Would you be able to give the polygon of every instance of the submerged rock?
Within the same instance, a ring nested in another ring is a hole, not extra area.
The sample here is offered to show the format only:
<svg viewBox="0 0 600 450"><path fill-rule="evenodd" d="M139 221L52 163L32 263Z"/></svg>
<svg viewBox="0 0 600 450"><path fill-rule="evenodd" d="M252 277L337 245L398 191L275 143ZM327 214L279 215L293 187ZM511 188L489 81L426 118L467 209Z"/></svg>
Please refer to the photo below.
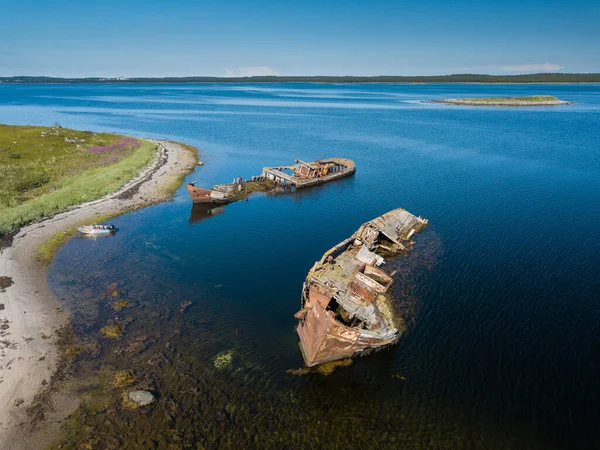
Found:
<svg viewBox="0 0 600 450"><path fill-rule="evenodd" d="M155 401L155 397L151 392L143 390L136 390L128 392L127 397L128 400L134 403L138 406L145 406L150 404Z"/></svg>

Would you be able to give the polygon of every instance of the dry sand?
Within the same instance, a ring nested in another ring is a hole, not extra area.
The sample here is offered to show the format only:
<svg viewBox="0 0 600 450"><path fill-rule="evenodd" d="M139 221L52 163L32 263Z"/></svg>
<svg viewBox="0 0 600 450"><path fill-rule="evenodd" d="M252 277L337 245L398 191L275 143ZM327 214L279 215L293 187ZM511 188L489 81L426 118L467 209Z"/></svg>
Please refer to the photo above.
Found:
<svg viewBox="0 0 600 450"><path fill-rule="evenodd" d="M164 141L154 141L160 146L154 163L141 174L118 191L103 198L22 228L14 238L12 245L0 251L0 275L12 278L13 284L0 293L0 449L5 450L39 448L28 438L30 421L25 409L31 405L35 395L41 391L56 370L59 359L57 329L69 323L69 316L47 286L47 268L36 259L38 247L46 240L59 232L72 229L83 222L93 222L96 216L115 215L168 199L171 195L170 188L178 177L191 173L197 161L197 155L178 144Z"/></svg>

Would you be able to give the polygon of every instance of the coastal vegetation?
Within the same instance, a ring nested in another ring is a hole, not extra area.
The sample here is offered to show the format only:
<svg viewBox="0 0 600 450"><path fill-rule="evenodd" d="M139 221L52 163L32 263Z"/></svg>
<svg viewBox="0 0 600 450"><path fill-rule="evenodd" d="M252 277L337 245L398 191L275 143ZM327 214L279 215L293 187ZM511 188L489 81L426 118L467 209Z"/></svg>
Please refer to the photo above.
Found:
<svg viewBox="0 0 600 450"><path fill-rule="evenodd" d="M442 103L473 106L549 106L571 104L572 102L561 100L554 96L545 95L545 96L537 95L539 96L506 97L476 98L445 99L443 100L433 100L432 103Z"/></svg>
<svg viewBox="0 0 600 450"><path fill-rule="evenodd" d="M0 236L33 221L63 211L72 206L94 200L116 190L150 163L156 153L156 145L148 141L112 134L66 129L57 124L51 127L17 126L0 125Z"/></svg>
<svg viewBox="0 0 600 450"><path fill-rule="evenodd" d="M98 77L78 78L63 78L36 76L26 76L0 77L0 83L36 84L53 83L82 84L89 83L112 84L135 83L243 83L247 82L258 83L303 82L328 83L585 83L589 82L594 83L600 82L600 73L539 73L535 74L511 75L461 74L430 76L264 76L242 77L169 77L155 78L147 77L125 78L102 78Z"/></svg>

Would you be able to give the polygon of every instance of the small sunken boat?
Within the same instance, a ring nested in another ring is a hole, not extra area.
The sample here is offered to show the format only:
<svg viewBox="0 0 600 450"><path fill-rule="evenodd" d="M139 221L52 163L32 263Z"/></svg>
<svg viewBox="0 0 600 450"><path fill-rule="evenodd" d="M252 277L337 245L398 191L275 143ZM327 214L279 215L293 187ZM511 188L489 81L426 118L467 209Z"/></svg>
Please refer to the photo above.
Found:
<svg viewBox="0 0 600 450"><path fill-rule="evenodd" d="M253 192L269 192L277 186L282 186L287 188L298 189L328 182L351 175L355 172L355 164L352 160L341 158L331 158L327 159L320 159L309 163L296 159L296 164L288 166L264 167L261 175L252 177L252 180L246 181L239 177L230 184L219 184L210 189L201 188L196 186L196 182L188 182L186 187L193 202L201 204L224 204L238 201L245 198Z"/></svg>
<svg viewBox="0 0 600 450"><path fill-rule="evenodd" d="M413 243L410 238L428 225L428 221L401 208L389 212L362 225L354 234L325 253L309 272L302 290L302 309L294 315L300 321L297 328L300 339L300 346L305 363L309 367L328 362L355 356L368 350L382 347L397 342L404 328L400 318L396 319L393 312L390 291L395 273L390 274L381 268L385 261L384 256L394 256L407 251Z"/></svg>

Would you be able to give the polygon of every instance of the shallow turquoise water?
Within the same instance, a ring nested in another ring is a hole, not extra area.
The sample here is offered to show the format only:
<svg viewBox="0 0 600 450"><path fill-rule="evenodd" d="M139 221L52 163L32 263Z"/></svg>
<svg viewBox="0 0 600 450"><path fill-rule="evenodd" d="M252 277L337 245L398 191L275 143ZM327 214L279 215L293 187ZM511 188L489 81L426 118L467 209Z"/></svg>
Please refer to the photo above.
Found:
<svg viewBox="0 0 600 450"><path fill-rule="evenodd" d="M329 447L354 445L415 448L589 448L600 445L597 423L600 418L600 156L600 85L349 85L279 84L263 85L0 86L0 123L48 124L177 140L199 147L206 165L187 178L205 186L258 174L264 166L337 155L350 158L358 164L355 177L288 196L259 196L225 207L224 213L204 218L193 209L183 188L172 201L114 219L121 231L113 238L95 241L75 238L61 249L49 272L50 285L72 311L76 330L85 339L98 336L98 329L116 316L133 318L123 344L103 343L101 359L89 361L88 373L103 364L122 369L131 363L178 412L172 420L163 419L163 404L154 411L155 439L172 442L163 428L181 430L183 443L228 447L276 447L287 440L294 447L322 447L334 435ZM290 375L284 371L302 365L294 327L302 283L313 262L366 221L398 206L429 219L432 227L421 235L399 283L395 295L411 301L411 327L397 346L359 360L329 377ZM432 98L552 94L576 104L553 108L475 108L420 103ZM155 348L172 342L165 366L147 364L144 352L128 357L113 350L142 335L152 335ZM115 314L103 292L113 282L140 306ZM173 389L197 385L211 394L194 404ZM213 368L213 357L234 348L233 366L224 372ZM182 314L179 305L186 300L194 303Z"/></svg>

